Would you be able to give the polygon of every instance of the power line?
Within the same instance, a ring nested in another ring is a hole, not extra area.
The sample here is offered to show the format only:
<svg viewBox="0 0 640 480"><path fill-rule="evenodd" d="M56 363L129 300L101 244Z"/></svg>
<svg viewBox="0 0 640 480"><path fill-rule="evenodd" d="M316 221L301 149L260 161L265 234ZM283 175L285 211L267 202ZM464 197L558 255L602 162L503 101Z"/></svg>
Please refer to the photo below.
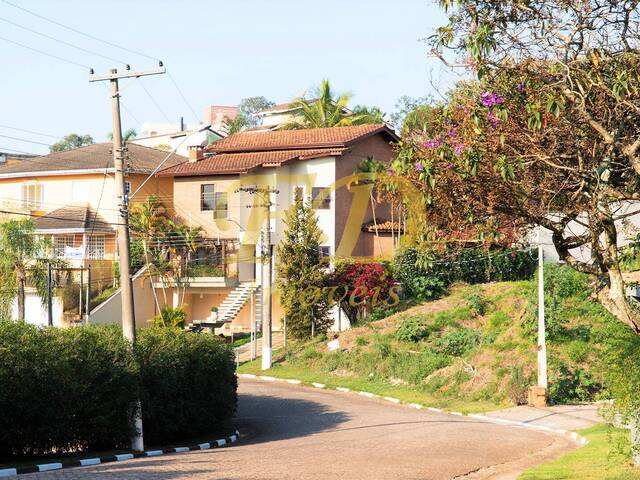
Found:
<svg viewBox="0 0 640 480"><path fill-rule="evenodd" d="M50 147L52 145L50 144L36 141L24 139L22 138L4 135L0 135L0 137L23 142L27 143L31 143Z"/></svg>
<svg viewBox="0 0 640 480"><path fill-rule="evenodd" d="M95 36L84 32L42 15L6 0L1 0L5 3L11 6L41 19L78 34L113 47L153 60L159 61L160 59L156 58L135 50L122 46Z"/></svg>
<svg viewBox="0 0 640 480"><path fill-rule="evenodd" d="M0 20L17 27L32 33L54 41L86 53L94 55L114 62L123 64L124 65L128 65L127 63L122 61L85 48L79 46L72 43L68 42L38 31L22 25L2 17L0 17Z"/></svg>
<svg viewBox="0 0 640 480"><path fill-rule="evenodd" d="M64 62L89 70L91 70L90 66L79 63L56 55L38 49L0 36L0 40L4 40L5 41L21 47L41 54L58 60Z"/></svg>
<svg viewBox="0 0 640 480"><path fill-rule="evenodd" d="M33 155L39 155L32 152L30 152L14 149L0 146L0 151L5 152L3 151L7 151L20 154ZM22 159L25 160L27 159Z"/></svg>
<svg viewBox="0 0 640 480"><path fill-rule="evenodd" d="M58 140L64 137L60 136L57 136L38 132L30 130L14 127L9 126L0 124L0 128L4 128L21 132L26 133L52 138Z"/></svg>
<svg viewBox="0 0 640 480"><path fill-rule="evenodd" d="M159 111L164 117L167 121L169 123L171 123L171 121L159 104L144 85L142 81L138 79L140 85L154 104Z"/></svg>
<svg viewBox="0 0 640 480"><path fill-rule="evenodd" d="M200 120L197 114L194 109L190 104L175 80L169 71L167 71L167 74L170 80L171 81L187 106L191 111L197 123L201 121Z"/></svg>

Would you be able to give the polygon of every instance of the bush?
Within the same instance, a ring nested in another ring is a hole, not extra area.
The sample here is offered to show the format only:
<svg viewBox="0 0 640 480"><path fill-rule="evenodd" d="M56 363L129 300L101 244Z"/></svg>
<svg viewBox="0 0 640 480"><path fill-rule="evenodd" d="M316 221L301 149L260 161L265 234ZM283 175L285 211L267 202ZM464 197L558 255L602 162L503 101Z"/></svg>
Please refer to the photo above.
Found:
<svg viewBox="0 0 640 480"><path fill-rule="evenodd" d="M7 459L13 456L127 448L131 433L130 408L139 394L142 400L145 439L149 442L161 443L210 432L217 423L233 416L236 403L236 381L231 349L212 336L190 334L172 329L145 329L140 331L138 346L134 356L120 329L114 326L84 326L71 329L41 328L18 322L0 322L0 458Z"/></svg>
<svg viewBox="0 0 640 480"><path fill-rule="evenodd" d="M0 435L0 458L8 458L13 455L39 455L51 452L124 447L128 444L130 435L129 408L137 395L137 376L129 346L117 327L85 327L63 330L51 328L43 329L19 322L0 322Z"/></svg>
<svg viewBox="0 0 640 480"><path fill-rule="evenodd" d="M481 340L481 336L477 331L463 328L456 329L446 333L436 341L436 345L437 351L443 354L458 357L465 354L479 345Z"/></svg>
<svg viewBox="0 0 640 480"><path fill-rule="evenodd" d="M237 383L234 358L231 348L213 336L193 334L176 329L158 328L140 329L137 343L136 356L141 372L142 406L145 441L161 443L205 434L212 431L216 425L234 415L237 401Z"/></svg>
<svg viewBox="0 0 640 480"><path fill-rule="evenodd" d="M572 369L562 364L553 370L557 373L550 379L549 394L549 399L555 403L569 403L591 401L596 400L596 395L603 390L602 385L593 379L590 373L579 367Z"/></svg>
<svg viewBox="0 0 640 480"><path fill-rule="evenodd" d="M429 335L429 330L420 317L413 316L403 319L396 332L396 338L401 341L410 342L417 342L425 338Z"/></svg>

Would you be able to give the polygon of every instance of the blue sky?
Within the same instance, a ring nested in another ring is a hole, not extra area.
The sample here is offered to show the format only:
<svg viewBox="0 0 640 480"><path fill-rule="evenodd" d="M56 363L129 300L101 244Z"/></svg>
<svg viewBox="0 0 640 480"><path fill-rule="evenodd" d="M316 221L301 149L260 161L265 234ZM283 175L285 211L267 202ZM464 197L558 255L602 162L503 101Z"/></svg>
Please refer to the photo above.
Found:
<svg viewBox="0 0 640 480"><path fill-rule="evenodd" d="M336 90L354 93L353 103L377 105L390 114L401 95L423 96L434 92L431 82L443 78L443 70L436 60L428 58L425 45L419 41L445 20L442 14L429 0L335 0L313 1L297 0L121 1L78 1L9 0L39 14L137 51L161 58L198 114L209 104L235 105L244 97L262 95L276 102L287 101L328 77ZM103 142L111 127L109 98L106 85L88 82L86 69L44 56L0 39L0 83L0 134L49 143L56 140L7 129L4 125L59 136L72 132L91 135ZM133 69L155 68L153 61L88 39L28 14L0 1L0 17L84 48L130 63ZM95 68L98 73L120 65L57 43L0 20L0 36ZM136 127L143 121L165 121L162 114L137 82L122 83L124 104L133 116L123 111L123 128ZM141 80L169 118L175 122L182 114L188 122L194 121L193 115L179 95L168 77L164 75ZM0 149L11 148L37 153L47 153L47 147L0 137Z"/></svg>

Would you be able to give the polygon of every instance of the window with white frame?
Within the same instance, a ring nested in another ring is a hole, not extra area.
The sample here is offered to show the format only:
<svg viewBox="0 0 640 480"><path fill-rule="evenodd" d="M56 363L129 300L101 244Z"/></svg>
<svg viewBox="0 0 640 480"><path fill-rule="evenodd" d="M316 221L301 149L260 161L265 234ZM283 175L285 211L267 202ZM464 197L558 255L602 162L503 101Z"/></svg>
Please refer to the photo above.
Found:
<svg viewBox="0 0 640 480"><path fill-rule="evenodd" d="M214 215L214 219L227 219L228 215L228 199L227 192L214 192L214 202L215 206Z"/></svg>
<svg viewBox="0 0 640 480"><path fill-rule="evenodd" d="M30 183L28 184L23 184L21 188L21 204L23 209L30 210L42 210L44 203L44 190L43 185L35 183Z"/></svg>
<svg viewBox="0 0 640 480"><path fill-rule="evenodd" d="M53 246L54 254L56 258L67 258L67 251L74 247L74 235L55 235L53 238Z"/></svg>
<svg viewBox="0 0 640 480"><path fill-rule="evenodd" d="M313 209L331 209L331 194L326 187L312 187L312 193Z"/></svg>
<svg viewBox="0 0 640 480"><path fill-rule="evenodd" d="M104 235L92 235L87 238L87 252L86 257L89 259L104 259L105 253L105 239Z"/></svg>

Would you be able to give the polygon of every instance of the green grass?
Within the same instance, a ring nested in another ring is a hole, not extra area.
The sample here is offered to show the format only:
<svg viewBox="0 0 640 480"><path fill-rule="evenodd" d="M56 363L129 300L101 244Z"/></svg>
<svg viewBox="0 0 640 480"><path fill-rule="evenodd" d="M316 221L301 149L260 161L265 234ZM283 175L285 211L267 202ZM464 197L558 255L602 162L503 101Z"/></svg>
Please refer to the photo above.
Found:
<svg viewBox="0 0 640 480"><path fill-rule="evenodd" d="M616 429L605 425L600 425L578 432L589 440L589 444L556 460L527 471L520 476L518 480L640 480L640 468L635 468L631 465L630 458L629 436L628 431Z"/></svg>
<svg viewBox="0 0 640 480"><path fill-rule="evenodd" d="M357 391L365 391L382 396L394 397L409 403L418 403L427 406L465 413L476 413L494 410L504 406L490 401L471 401L435 395L419 391L407 386L394 386L380 379L355 377L337 377L328 373L313 371L307 368L286 363L276 363L269 371L261 371L260 358L252 362L247 362L239 367L238 372L259 375L265 375L287 379L297 379L308 385L314 382L324 384L330 388L342 387ZM283 350L274 351L274 358L283 358Z"/></svg>

